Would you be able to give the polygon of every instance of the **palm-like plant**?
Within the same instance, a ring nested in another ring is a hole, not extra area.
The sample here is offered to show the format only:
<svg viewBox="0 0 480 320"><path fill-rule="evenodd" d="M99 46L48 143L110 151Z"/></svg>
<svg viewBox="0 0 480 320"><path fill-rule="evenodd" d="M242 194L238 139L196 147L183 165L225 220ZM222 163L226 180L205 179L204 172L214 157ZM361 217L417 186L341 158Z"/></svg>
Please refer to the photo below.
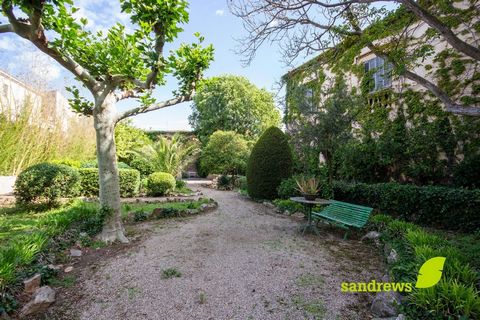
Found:
<svg viewBox="0 0 480 320"><path fill-rule="evenodd" d="M136 153L151 163L156 171L171 173L174 176L178 176L188 163L198 154L199 150L197 141L185 139L178 133L169 138L162 136L155 142L142 148L142 149L136 151Z"/></svg>

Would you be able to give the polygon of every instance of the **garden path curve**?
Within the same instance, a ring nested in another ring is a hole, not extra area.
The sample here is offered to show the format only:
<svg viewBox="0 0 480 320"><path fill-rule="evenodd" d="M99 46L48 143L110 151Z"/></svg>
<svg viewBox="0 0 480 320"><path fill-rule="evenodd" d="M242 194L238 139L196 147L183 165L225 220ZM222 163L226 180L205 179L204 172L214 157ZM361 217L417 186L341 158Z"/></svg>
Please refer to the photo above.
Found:
<svg viewBox="0 0 480 320"><path fill-rule="evenodd" d="M98 263L94 269L86 268L80 271L77 285L71 289L82 293L79 301L58 303L48 315L52 318L109 319L262 319L369 319L369 294L342 294L339 287L342 281L368 281L373 278L381 279L383 266L373 248L356 240L342 240L342 233L330 228L321 228L322 236L301 236L297 229L302 219L275 214L273 209L252 201L237 193L201 188L204 194L218 201L219 208L206 214L184 219L163 220L144 224L152 230L144 241L115 257ZM161 276L162 270L175 267L183 276L164 280Z"/></svg>

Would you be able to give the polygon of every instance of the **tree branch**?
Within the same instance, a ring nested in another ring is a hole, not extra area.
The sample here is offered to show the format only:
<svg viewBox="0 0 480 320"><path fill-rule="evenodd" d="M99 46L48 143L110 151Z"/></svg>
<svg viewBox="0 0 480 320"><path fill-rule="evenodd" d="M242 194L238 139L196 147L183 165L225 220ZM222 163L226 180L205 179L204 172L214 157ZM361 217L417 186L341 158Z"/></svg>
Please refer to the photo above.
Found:
<svg viewBox="0 0 480 320"><path fill-rule="evenodd" d="M2 9L9 21L9 25L17 35L28 40L44 53L48 55L72 73L83 82L90 91L95 92L100 86L100 82L96 81L90 73L70 57L48 46L48 42L42 25L42 8L36 7L33 10L28 20L18 20L14 14L12 5L10 1L2 1Z"/></svg>
<svg viewBox="0 0 480 320"><path fill-rule="evenodd" d="M126 118L140 114L149 112L161 109L175 105L180 103L189 101L192 99L192 95L185 95L183 96L179 96L165 101L148 106L143 106L131 109L117 115L116 122Z"/></svg>
<svg viewBox="0 0 480 320"><path fill-rule="evenodd" d="M431 27L441 34L444 38L452 47L466 55L471 57L480 62L480 49L473 46L469 44L457 37L453 31L436 17L426 10L420 6L419 6L417 2L410 0L399 0L399 2L403 4L413 13L418 17L425 22Z"/></svg>
<svg viewBox="0 0 480 320"><path fill-rule="evenodd" d="M13 26L10 24L3 24L5 25L0 25L0 34L3 33L14 32Z"/></svg>
<svg viewBox="0 0 480 320"><path fill-rule="evenodd" d="M402 75L406 78L420 85L428 90L445 105L445 111L459 115L476 116L480 116L480 106L467 106L459 104L452 100L452 98L439 87L435 84L427 79L403 67ZM371 42L367 42L367 46L375 55L384 59L399 67L398 63L394 59L390 59L387 54ZM361 32L360 28L353 14L350 10L347 10L347 17L350 23L355 30Z"/></svg>

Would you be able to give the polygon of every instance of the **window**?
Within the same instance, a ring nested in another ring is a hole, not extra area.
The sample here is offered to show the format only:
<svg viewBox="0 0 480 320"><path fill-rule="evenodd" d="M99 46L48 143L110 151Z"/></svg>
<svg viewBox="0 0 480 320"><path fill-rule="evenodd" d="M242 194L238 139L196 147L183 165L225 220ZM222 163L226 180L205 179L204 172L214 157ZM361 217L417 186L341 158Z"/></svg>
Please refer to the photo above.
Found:
<svg viewBox="0 0 480 320"><path fill-rule="evenodd" d="M314 112L316 111L315 102L315 95L314 88L313 88L308 84L304 84L299 86L299 89L297 98L299 110L303 113L307 113Z"/></svg>
<svg viewBox="0 0 480 320"><path fill-rule="evenodd" d="M380 57L376 57L364 63L366 74L370 76L369 83L369 92L374 92L391 86L391 81L392 63L385 63L384 59Z"/></svg>

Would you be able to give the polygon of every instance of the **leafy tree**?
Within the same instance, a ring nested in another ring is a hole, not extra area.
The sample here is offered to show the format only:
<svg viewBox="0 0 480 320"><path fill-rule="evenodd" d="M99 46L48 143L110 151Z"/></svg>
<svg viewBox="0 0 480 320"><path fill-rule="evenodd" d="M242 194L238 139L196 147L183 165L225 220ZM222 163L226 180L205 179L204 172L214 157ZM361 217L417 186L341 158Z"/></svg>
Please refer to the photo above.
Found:
<svg viewBox="0 0 480 320"><path fill-rule="evenodd" d="M311 113L308 120L301 124L297 132L293 136L293 146L306 146L307 150L302 150L306 153L314 152L317 159L322 155L328 170L328 182L332 182L334 171L334 157L336 150L344 144L351 138L352 124L357 109L364 103L361 97L349 91L343 81L338 81L325 93L328 98L322 103L318 111ZM317 169L319 169L318 161L317 163Z"/></svg>
<svg viewBox="0 0 480 320"><path fill-rule="evenodd" d="M426 78L418 67L434 54L433 46L436 41L443 40L452 48L454 57L461 57L463 62L470 60L477 66L480 61L480 49L478 37L474 35L472 43L463 36L464 32L458 32L459 26L467 32L478 33L478 23L475 19L479 12L477 1L435 1L395 0L387 1L396 4L392 9L386 9L384 0L336 0L328 1L294 0L277 1L265 0L234 0L229 2L233 13L243 19L248 35L244 38L241 53L245 54L249 63L263 43L281 42L285 59L289 63L302 55L309 55L318 52L330 52L330 62L352 64L353 57L357 56L362 48L367 47L377 56L384 58L393 64L394 73L418 84L435 96L443 105L445 111L460 115L480 116L479 100L472 96L462 99L455 95L444 85L442 76L436 81ZM428 27L422 38L412 40L412 32L418 22L424 22ZM341 43L356 52L347 53L331 48ZM465 83L474 90L475 75L470 75ZM389 43L375 40L389 38Z"/></svg>
<svg viewBox="0 0 480 320"><path fill-rule="evenodd" d="M129 15L134 31L129 33L124 25L117 23L104 33L100 31L95 33L86 28L88 21L84 18L77 19L74 15L79 9L73 5L73 0L63 0L47 1L1 0L1 12L8 19L8 23L0 26L0 34L13 33L29 41L41 51L48 55L73 74L91 94L94 102L87 100L76 86L68 88L73 97L70 102L75 110L86 115L93 116L96 131L97 155L99 165L100 199L101 206L113 213L107 220L100 237L107 242L115 241L128 242L121 222L119 181L114 134L115 125L122 119L167 107L191 100L202 73L209 65L213 58L213 46L202 47L203 38L197 33L198 43L180 45L178 49L165 55L164 48L166 43L172 43L182 30L181 25L187 23L189 18L187 0L120 0L121 11ZM172 75L178 80L179 86L171 99L159 103L152 95L152 90L158 85L164 85L168 74ZM116 102L129 98L138 99L140 106L121 112L117 112Z"/></svg>
<svg viewBox="0 0 480 320"><path fill-rule="evenodd" d="M127 119L126 121L123 121L117 124L115 128L115 140L117 151L117 155L120 161L124 161L131 158L133 150L139 149L151 143L151 141L148 136L144 131L133 126L131 120Z"/></svg>
<svg viewBox="0 0 480 320"><path fill-rule="evenodd" d="M157 141L144 147L136 152L139 155L152 164L154 170L156 171L168 173L174 176L178 176L181 172L193 159L199 153L198 141L184 139L181 135L177 133L171 138L161 136Z"/></svg>
<svg viewBox="0 0 480 320"><path fill-rule="evenodd" d="M250 149L247 140L241 135L232 131L220 131L220 130L213 133L210 137L207 144L202 151L200 159L200 170L206 173L223 174L230 174L234 175L239 174L244 174L246 169L248 157L249 157Z"/></svg>
<svg viewBox="0 0 480 320"><path fill-rule="evenodd" d="M264 89L259 89L244 77L229 75L224 75L203 80L193 101L193 112L190 118L190 123L197 133L201 141L205 142L212 133L218 130L229 131L234 131L248 138L257 138L263 131L272 126L279 126L281 121L279 112L275 107L272 95Z"/></svg>

